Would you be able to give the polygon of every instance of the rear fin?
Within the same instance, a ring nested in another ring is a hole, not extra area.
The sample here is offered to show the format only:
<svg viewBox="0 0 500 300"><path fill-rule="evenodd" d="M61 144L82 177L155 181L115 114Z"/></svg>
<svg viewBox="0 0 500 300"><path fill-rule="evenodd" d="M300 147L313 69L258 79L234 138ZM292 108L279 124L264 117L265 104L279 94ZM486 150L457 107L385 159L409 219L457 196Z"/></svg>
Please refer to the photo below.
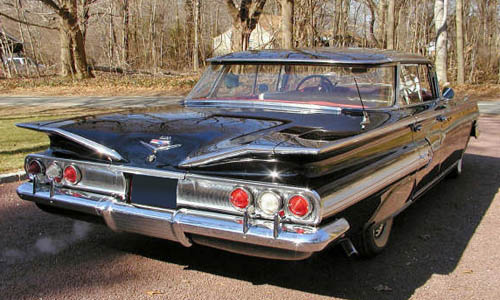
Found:
<svg viewBox="0 0 500 300"><path fill-rule="evenodd" d="M110 148L83 137L59 128L45 126L45 123L20 123L15 126L22 128L38 131L46 133L50 135L56 135L64 138L80 145L104 156L110 161L122 162L126 161L118 152Z"/></svg>

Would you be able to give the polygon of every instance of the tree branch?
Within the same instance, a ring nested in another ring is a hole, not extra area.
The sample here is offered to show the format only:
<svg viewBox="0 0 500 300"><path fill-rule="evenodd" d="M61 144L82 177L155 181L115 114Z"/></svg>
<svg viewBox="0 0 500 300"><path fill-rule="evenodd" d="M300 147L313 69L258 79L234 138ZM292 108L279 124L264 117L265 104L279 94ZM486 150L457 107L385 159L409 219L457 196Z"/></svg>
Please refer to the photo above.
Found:
<svg viewBox="0 0 500 300"><path fill-rule="evenodd" d="M50 0L40 0L40 2L41 2L47 6L53 9L54 10L60 15L63 13L62 10L54 1Z"/></svg>
<svg viewBox="0 0 500 300"><path fill-rule="evenodd" d="M0 16L2 16L10 20L20 23L30 26L33 26L42 28L52 30L57 30L60 28L48 26L32 23L15 18L1 12L0 11Z"/></svg>
<svg viewBox="0 0 500 300"><path fill-rule="evenodd" d="M235 4L234 4L233 0L226 0L226 2L229 13L233 19L234 20L233 23L239 21L238 17L239 13L239 11Z"/></svg>

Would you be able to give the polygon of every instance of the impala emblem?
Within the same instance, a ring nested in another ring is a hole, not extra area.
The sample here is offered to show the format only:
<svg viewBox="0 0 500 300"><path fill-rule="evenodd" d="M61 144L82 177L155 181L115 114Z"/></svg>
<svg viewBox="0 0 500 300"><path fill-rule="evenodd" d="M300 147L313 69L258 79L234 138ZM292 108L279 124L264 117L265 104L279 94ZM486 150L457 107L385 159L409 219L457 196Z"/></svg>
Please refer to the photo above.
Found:
<svg viewBox="0 0 500 300"><path fill-rule="evenodd" d="M152 150L152 154L147 157L147 162L151 162L155 161L157 152L160 151L165 151L182 146L181 144L173 144L172 142L172 138L169 136L161 136L160 138L156 139L151 139L149 143L143 142L145 141L140 141L141 144L148 148Z"/></svg>

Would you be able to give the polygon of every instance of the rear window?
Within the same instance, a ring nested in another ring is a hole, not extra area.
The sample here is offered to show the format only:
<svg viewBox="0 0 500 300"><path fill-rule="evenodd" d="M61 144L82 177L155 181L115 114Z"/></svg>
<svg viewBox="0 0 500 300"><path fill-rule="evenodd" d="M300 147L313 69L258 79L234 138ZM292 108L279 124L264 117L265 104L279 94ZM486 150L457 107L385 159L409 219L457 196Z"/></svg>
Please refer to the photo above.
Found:
<svg viewBox="0 0 500 300"><path fill-rule="evenodd" d="M308 104L328 106L349 107L361 108L360 96L366 108L384 107L393 105L394 98L395 67L375 67L371 68L313 65L293 65L287 64L277 65L234 64L230 65L213 65L207 70L193 90L188 96L188 99L199 100L259 101Z"/></svg>

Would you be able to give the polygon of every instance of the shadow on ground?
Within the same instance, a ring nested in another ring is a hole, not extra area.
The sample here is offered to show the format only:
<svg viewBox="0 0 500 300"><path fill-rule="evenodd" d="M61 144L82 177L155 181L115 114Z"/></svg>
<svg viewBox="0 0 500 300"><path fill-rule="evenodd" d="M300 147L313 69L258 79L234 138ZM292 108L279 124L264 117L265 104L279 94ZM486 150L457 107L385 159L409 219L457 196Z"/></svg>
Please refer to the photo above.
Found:
<svg viewBox="0 0 500 300"><path fill-rule="evenodd" d="M32 296L50 295L55 290L76 290L84 286L98 287L136 279L133 275L112 273L113 265L126 252L160 261L181 265L186 269L199 271L250 282L254 285L270 285L322 295L350 299L407 299L434 274L450 274L455 268L499 189L500 158L466 154L464 160L464 174L459 179L446 179L430 191L419 201L397 217L389 248L379 256L370 260L349 260L337 247L331 248L304 261L292 262L268 260L238 255L200 246L185 248L175 243L128 234L115 234L100 226L94 227L88 239L81 241L76 240L56 255L34 255L23 260L0 263L0 293L8 295L16 288L27 289ZM31 236L27 240L15 241L11 245L29 254L28 245L36 244L36 236L40 227L46 232L65 226L70 231L73 221L44 214L30 207L20 218L10 216L8 211L0 211L0 220L7 220L0 229L0 233L17 227L28 228L24 235ZM43 281L45 277L53 276L55 271L64 275L55 280ZM373 288L380 285L389 286L393 291L381 292Z"/></svg>
<svg viewBox="0 0 500 300"><path fill-rule="evenodd" d="M453 271L487 210L500 186L498 171L500 167L500 159L476 155L466 154L464 158L464 175L457 179L446 179L431 190L415 204L396 218L396 223L389 247L379 256L370 260L349 260L338 247L329 249L305 261L291 262L275 261L242 256L198 246L187 249L177 248L165 253L165 248L172 247L168 242L163 243L156 240L131 237L116 244L107 246L155 259L188 266L185 268L221 275L251 282L255 285L268 284L323 295L351 299L369 299L386 298L407 299L434 274L448 274ZM373 288L382 284L391 288L392 292L378 292ZM497 172L495 177L491 172Z"/></svg>

